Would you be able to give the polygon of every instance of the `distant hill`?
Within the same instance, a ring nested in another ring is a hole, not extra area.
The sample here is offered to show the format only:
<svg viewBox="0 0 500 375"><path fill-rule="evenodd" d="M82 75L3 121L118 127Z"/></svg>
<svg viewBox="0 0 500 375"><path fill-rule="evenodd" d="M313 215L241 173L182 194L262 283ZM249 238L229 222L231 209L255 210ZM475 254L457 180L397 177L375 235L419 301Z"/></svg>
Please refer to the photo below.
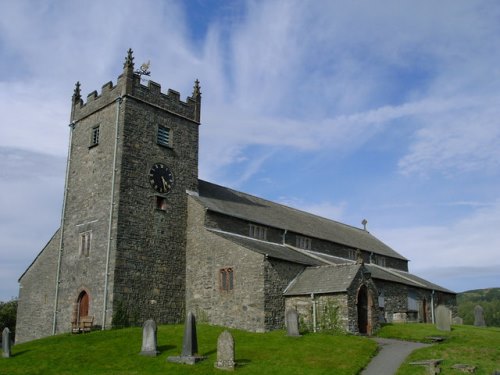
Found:
<svg viewBox="0 0 500 375"><path fill-rule="evenodd" d="M477 305L481 305L484 310L484 315L487 326L493 326L500 327L500 288L486 288L488 289L470 290L457 294L458 313L464 320L464 324L474 324L474 307Z"/></svg>

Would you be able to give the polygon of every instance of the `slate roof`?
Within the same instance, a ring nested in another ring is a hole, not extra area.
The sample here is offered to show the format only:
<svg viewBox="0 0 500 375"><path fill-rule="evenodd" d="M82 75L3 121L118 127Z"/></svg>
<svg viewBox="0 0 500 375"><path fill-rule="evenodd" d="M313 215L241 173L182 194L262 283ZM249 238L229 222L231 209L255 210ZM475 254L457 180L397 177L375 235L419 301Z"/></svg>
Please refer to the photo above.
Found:
<svg viewBox="0 0 500 375"><path fill-rule="evenodd" d="M279 244L263 241L226 232L208 229L213 233L223 238L252 251L274 258L288 261L308 266L322 265L326 263L307 255L302 252L294 250L287 246Z"/></svg>
<svg viewBox="0 0 500 375"><path fill-rule="evenodd" d="M368 231L350 226L260 198L225 187L199 180L199 196L192 196L199 201L203 206L212 211L264 225L281 229L286 229L310 237L317 238L395 258L405 260L407 259L369 233Z"/></svg>
<svg viewBox="0 0 500 375"><path fill-rule="evenodd" d="M341 265L333 265L314 267L308 267L291 282L284 292L285 296L300 295L310 295L311 293L320 294L346 292L349 287L362 266L359 264L343 264Z"/></svg>
<svg viewBox="0 0 500 375"><path fill-rule="evenodd" d="M408 272L403 271L389 268L385 268L374 264L365 264L365 266L371 273L372 278L386 281L390 281L395 282L406 285L415 287L455 294L455 292L428 281Z"/></svg>

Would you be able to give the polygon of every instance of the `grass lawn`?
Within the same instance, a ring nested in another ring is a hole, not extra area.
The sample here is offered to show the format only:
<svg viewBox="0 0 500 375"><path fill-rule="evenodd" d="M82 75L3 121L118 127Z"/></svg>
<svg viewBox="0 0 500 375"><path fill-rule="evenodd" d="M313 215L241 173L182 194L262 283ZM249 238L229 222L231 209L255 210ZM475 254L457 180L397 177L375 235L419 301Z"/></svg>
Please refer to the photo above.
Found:
<svg viewBox="0 0 500 375"><path fill-rule="evenodd" d="M438 331L432 324L393 324L384 326L377 335L383 337L414 341L429 342L427 336L438 336L445 337L444 342L413 352L407 359L405 363L398 371L397 375L426 374L425 368L418 366L409 365L410 362L428 359L444 359L440 366L442 374L461 374L456 370L450 367L455 364L467 364L477 366L476 374L490 375L496 370L500 371L500 328L481 328L470 326L453 326L451 332Z"/></svg>
<svg viewBox="0 0 500 375"><path fill-rule="evenodd" d="M138 328L94 332L80 335L60 335L13 346L11 359L0 358L0 375L29 374L167 374L224 374L225 372L215 369L217 337L225 328L199 324L197 328L199 353L209 358L193 366L166 362L166 357L179 355L182 348L183 325L166 325L158 327L158 344L161 354L154 358L140 356L142 329ZM284 330L258 334L235 330L230 330L235 339L237 368L236 372L240 374L357 374L370 360L376 351L376 345L373 341L354 336L336 336L325 334L308 334L301 337L286 337Z"/></svg>

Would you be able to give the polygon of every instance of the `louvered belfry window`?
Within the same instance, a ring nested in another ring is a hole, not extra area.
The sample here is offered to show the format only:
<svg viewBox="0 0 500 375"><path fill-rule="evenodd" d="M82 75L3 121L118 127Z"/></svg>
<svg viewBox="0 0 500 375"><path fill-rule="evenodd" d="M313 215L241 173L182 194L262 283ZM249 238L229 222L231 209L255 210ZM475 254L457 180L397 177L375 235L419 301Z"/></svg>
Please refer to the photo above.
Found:
<svg viewBox="0 0 500 375"><path fill-rule="evenodd" d="M96 126L92 128L90 147L91 146L95 146L99 144L99 140L100 130L99 126Z"/></svg>
<svg viewBox="0 0 500 375"><path fill-rule="evenodd" d="M157 143L160 145L170 147L171 145L171 139L170 130L168 127L160 126L158 128L157 139Z"/></svg>

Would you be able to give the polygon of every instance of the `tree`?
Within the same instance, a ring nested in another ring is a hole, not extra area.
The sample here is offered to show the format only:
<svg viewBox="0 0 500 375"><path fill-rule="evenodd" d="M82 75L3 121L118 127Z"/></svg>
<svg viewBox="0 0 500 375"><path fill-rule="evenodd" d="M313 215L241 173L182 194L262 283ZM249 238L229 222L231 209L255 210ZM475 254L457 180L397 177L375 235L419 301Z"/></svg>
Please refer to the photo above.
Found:
<svg viewBox="0 0 500 375"><path fill-rule="evenodd" d="M16 318L18 301L14 299L8 302L0 302L0 333L7 326L12 333L13 338L15 334Z"/></svg>

